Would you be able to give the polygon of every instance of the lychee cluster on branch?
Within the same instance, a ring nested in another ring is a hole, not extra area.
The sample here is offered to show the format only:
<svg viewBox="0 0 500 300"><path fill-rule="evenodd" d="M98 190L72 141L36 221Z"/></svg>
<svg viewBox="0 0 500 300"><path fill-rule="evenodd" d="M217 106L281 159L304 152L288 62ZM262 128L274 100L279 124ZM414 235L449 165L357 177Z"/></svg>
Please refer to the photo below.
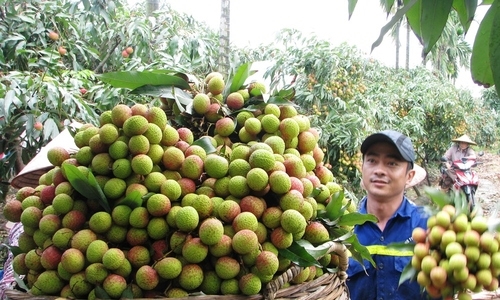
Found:
<svg viewBox="0 0 500 300"><path fill-rule="evenodd" d="M488 228L488 219L482 215L459 210L452 203L448 203L428 219L427 230L418 227L413 230L412 237L415 243L411 266L416 273L416 280L423 287L430 297L437 298L451 299L456 296L460 299L473 299L471 294L485 290L492 291L498 290L500 271L500 254L499 250L500 236L496 231Z"/></svg>

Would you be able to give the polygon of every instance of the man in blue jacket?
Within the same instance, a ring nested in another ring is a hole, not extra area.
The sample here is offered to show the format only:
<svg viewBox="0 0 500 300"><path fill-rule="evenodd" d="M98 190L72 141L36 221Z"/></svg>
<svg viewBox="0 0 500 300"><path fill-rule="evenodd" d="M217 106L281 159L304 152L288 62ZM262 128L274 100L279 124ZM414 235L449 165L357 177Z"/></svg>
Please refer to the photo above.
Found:
<svg viewBox="0 0 500 300"><path fill-rule="evenodd" d="M426 295L422 293L422 289L416 281L407 281L399 286L399 279L404 268L411 261L412 251L398 251L386 246L392 243L413 243L411 236L414 228L418 227L427 228L427 218L424 214L422 209L405 197L405 190L417 176L421 181L426 175L421 176L422 168L414 167L415 153L410 138L396 131L388 130L368 136L361 145L361 151L363 155L362 176L362 184L367 194L359 204L359 212L372 214L378 218L378 223L369 222L356 226L354 231L361 244L367 247L375 263L375 267L368 261L364 261L364 267L357 261L350 258L347 283L352 300L383 299L427 299Z"/></svg>

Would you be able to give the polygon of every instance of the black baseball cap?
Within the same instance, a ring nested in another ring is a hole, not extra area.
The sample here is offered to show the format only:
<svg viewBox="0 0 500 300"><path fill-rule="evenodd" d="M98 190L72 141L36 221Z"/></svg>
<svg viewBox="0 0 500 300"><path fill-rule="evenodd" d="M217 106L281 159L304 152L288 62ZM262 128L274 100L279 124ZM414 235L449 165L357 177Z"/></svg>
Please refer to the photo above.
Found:
<svg viewBox="0 0 500 300"><path fill-rule="evenodd" d="M361 151L363 156L369 147L376 143L381 142L387 142L393 144L398 150L403 159L409 162L413 166L415 159L415 154L413 146L410 138L399 132L392 130L386 130L373 134L367 137L363 142L361 146Z"/></svg>

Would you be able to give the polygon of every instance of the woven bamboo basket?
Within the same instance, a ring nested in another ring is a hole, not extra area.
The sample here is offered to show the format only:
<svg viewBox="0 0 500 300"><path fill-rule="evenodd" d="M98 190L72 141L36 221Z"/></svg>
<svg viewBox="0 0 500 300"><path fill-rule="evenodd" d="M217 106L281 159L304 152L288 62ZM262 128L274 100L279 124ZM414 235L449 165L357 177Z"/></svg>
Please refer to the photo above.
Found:
<svg viewBox="0 0 500 300"><path fill-rule="evenodd" d="M472 294L472 299L475 300L489 300L500 299L500 289L499 289L495 291L486 291L478 293Z"/></svg>
<svg viewBox="0 0 500 300"><path fill-rule="evenodd" d="M340 257L338 271L335 273L327 273L311 281L283 288L284 285L292 280L295 276L301 272L303 268L296 265L294 265L285 272L265 286L262 293L253 296L233 295L201 295L182 298L175 298L182 300L202 300L206 299L223 300L244 300L308 300L347 300L350 298L348 289L346 284L348 261L347 249L343 244L334 242L327 253L335 252ZM60 297L52 296L36 296L14 289L6 290L7 299L16 300L24 300L61 299Z"/></svg>

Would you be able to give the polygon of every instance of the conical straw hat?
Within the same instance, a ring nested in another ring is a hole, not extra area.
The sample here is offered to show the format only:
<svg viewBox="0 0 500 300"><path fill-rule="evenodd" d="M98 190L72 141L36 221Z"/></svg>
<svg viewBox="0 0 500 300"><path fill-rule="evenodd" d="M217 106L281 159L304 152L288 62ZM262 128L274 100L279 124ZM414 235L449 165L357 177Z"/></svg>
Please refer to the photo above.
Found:
<svg viewBox="0 0 500 300"><path fill-rule="evenodd" d="M78 148L74 142L74 139L68 129L66 128L50 142L46 146L41 148L39 152L21 171L18 175L11 180L10 185L18 189L28 186L36 188L39 184L39 178L49 170L53 168L53 165L48 161L47 154L48 150L56 146L63 147L71 153L78 151ZM73 123L70 126L77 128L81 126L81 124Z"/></svg>
<svg viewBox="0 0 500 300"><path fill-rule="evenodd" d="M427 172L423 168L416 164L414 164L413 170L415 170L415 174L413 178L405 187L405 188L409 188L414 186L418 184L426 178L427 174Z"/></svg>
<svg viewBox="0 0 500 300"><path fill-rule="evenodd" d="M473 141L471 140L469 136L464 134L460 137L455 139L452 139L453 142L463 142L473 145L478 145Z"/></svg>

